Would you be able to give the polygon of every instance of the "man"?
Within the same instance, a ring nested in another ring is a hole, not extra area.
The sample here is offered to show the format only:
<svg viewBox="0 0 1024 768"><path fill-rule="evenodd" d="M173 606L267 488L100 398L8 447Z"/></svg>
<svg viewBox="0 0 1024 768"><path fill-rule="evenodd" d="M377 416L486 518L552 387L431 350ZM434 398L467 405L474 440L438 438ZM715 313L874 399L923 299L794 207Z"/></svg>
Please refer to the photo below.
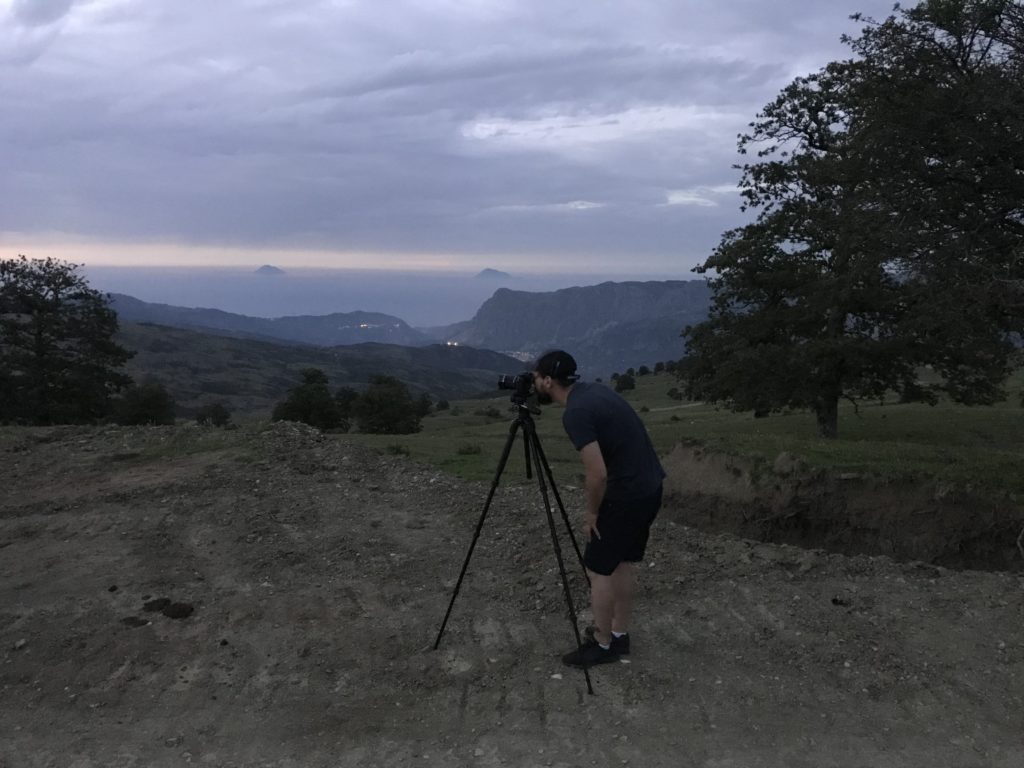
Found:
<svg viewBox="0 0 1024 768"><path fill-rule="evenodd" d="M629 652L629 631L635 588L634 563L643 559L651 525L661 505L664 472L641 419L621 396L601 384L579 382L576 361L567 353L557 349L540 356L534 367L534 385L542 405L555 401L566 407L561 421L569 437L580 454L585 473L584 562L590 581L594 627L587 631L588 639L581 648L563 656L563 663L581 668L613 661Z"/></svg>

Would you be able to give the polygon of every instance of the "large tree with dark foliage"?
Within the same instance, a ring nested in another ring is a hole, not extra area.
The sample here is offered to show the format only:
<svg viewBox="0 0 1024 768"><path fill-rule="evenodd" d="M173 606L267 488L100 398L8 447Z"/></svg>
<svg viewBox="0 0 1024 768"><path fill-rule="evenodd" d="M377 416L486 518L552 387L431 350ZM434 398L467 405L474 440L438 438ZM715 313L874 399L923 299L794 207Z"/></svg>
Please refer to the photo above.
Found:
<svg viewBox="0 0 1024 768"><path fill-rule="evenodd" d="M406 434L419 432L421 428L421 410L405 384L395 377L386 375L377 375L372 377L369 386L354 403L353 411L358 423L359 430L364 433L387 434Z"/></svg>
<svg viewBox="0 0 1024 768"><path fill-rule="evenodd" d="M756 151L756 159L742 166L743 206L759 213L752 223L726 233L711 257L696 272L710 273L714 296L708 321L685 329L689 356L681 367L688 395L762 413L788 407L813 409L823 437L837 436L840 399L881 398L894 391L904 400L933 401L942 392L965 404L991 403L1004 396L1001 386L1011 366L1014 335L1024 330L1024 18L1020 3L1007 0L929 0L878 23L869 21L859 37L847 40L856 56L794 81L763 111L739 141L741 155ZM921 384L917 375L923 366L934 368L936 380Z"/></svg>
<svg viewBox="0 0 1024 768"><path fill-rule="evenodd" d="M0 422L36 424L81 423L94 421L108 414L112 395L130 384L131 378L118 370L133 354L114 343L113 337L118 328L117 315L109 306L106 296L90 287L76 265L50 258L39 260L20 256L15 259L0 260Z"/></svg>
<svg viewBox="0 0 1024 768"><path fill-rule="evenodd" d="M341 429L347 432L349 425L347 419L343 416L338 404L328 389L328 376L321 370L314 367L301 370L302 382L289 391L288 397L276 405L272 413L272 421L293 421L302 422L321 429Z"/></svg>

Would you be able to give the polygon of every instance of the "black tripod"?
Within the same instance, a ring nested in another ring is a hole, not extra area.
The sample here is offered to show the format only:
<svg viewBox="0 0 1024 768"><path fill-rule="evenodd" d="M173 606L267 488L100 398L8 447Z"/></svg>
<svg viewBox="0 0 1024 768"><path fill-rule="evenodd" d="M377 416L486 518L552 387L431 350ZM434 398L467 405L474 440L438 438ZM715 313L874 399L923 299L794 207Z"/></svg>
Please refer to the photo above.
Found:
<svg viewBox="0 0 1024 768"><path fill-rule="evenodd" d="M564 506L558 492L550 467L544 454L536 428L524 395L518 392L511 397L518 413L510 425L509 434L499 461L496 472L443 621L433 647L438 648L485 521L487 514L512 448L517 431L521 428L523 432L527 479L531 479L531 459L535 467L537 478L547 517L553 547L559 570L568 611L568 615L578 648L582 647L577 621L577 616L569 586L548 493L549 486L558 506L582 569L583 559ZM594 693L588 668L583 668L589 695Z"/></svg>

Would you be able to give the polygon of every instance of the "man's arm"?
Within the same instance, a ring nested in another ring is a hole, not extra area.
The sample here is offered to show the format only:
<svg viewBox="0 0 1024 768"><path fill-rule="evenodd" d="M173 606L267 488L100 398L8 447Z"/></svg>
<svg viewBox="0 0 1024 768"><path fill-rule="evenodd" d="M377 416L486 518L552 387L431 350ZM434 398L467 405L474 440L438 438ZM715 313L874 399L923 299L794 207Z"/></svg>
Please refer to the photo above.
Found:
<svg viewBox="0 0 1024 768"><path fill-rule="evenodd" d="M597 522L598 512L605 495L607 480L607 469L598 442L592 441L579 450L584 467L584 484L585 506L584 536L589 537L591 529L599 539L600 534L597 528Z"/></svg>

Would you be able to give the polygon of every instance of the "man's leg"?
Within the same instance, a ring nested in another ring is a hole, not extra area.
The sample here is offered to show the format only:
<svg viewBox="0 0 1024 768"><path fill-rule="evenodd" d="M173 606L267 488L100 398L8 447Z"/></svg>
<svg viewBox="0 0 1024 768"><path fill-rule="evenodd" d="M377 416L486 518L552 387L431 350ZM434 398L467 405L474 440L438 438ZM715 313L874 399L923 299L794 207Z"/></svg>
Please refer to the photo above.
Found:
<svg viewBox="0 0 1024 768"><path fill-rule="evenodd" d="M616 598L614 583L615 571L611 576L598 574L591 570L587 569L591 587L591 604L595 628L595 638L599 643L606 645L610 644Z"/></svg>
<svg viewBox="0 0 1024 768"><path fill-rule="evenodd" d="M609 578L613 597L613 609L610 627L612 631L622 634L628 633L632 614L636 580L635 575L635 569L633 563L623 561L616 569Z"/></svg>

